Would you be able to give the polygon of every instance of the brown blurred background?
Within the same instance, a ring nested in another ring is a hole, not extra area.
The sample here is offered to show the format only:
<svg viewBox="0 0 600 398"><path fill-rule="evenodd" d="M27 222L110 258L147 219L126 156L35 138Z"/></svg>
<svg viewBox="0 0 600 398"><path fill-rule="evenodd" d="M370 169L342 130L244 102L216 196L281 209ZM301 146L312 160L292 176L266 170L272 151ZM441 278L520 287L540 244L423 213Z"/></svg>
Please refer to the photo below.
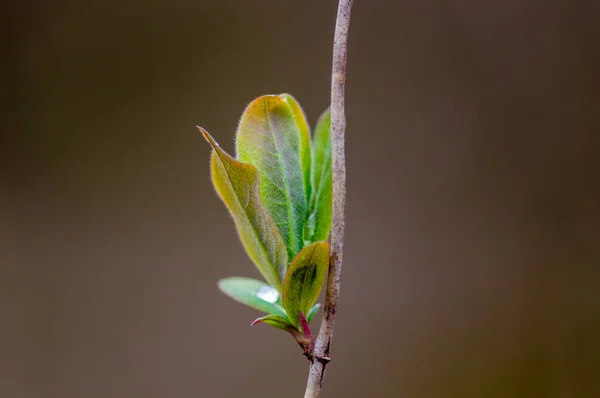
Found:
<svg viewBox="0 0 600 398"><path fill-rule="evenodd" d="M327 105L335 1L181 0L29 1L5 5L6 102L3 133L0 138L0 312L0 396L8 398L301 397L308 365L290 336L268 327L248 327L257 314L217 292L216 279L232 275L258 276L237 239L232 221L210 185L208 165L209 149L193 126L201 123L231 152L237 119L248 102L260 94L290 92L302 103L312 124ZM341 304L324 397L600 397L600 3L596 1L396 1L356 0L351 32L348 74L348 184L346 252Z"/></svg>

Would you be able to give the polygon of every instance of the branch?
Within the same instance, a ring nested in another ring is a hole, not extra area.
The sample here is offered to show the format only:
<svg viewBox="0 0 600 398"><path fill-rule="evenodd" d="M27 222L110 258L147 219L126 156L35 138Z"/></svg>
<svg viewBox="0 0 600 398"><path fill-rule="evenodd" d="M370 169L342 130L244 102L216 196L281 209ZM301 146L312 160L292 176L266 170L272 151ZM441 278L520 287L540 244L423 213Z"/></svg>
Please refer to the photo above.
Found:
<svg viewBox="0 0 600 398"><path fill-rule="evenodd" d="M332 145L333 201L333 223L330 237L331 247L329 268L326 292L326 302L321 327L316 342L313 355L305 394L305 398L312 398L317 397L321 390L326 366L330 360L329 351L334 329L339 296L342 266L344 229L345 225L346 172L345 163L345 130L346 126L344 93L345 89L347 49L347 40L353 0L339 0L334 40L331 92Z"/></svg>

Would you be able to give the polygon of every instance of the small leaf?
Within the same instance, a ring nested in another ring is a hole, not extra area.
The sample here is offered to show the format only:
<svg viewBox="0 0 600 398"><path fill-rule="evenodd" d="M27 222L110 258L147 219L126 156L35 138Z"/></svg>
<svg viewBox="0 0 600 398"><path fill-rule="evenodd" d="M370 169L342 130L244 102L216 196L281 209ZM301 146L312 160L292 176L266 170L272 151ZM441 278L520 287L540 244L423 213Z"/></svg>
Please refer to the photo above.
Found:
<svg viewBox="0 0 600 398"><path fill-rule="evenodd" d="M214 139L203 129L199 128L205 138L213 148L211 163L212 179L217 192L229 210L235 222L241 240L249 256L269 284L280 292L282 288L282 279L285 274L287 265L287 253L284 243L277 227L261 201L259 190L259 175L256 167L241 162L234 159L221 149Z"/></svg>
<svg viewBox="0 0 600 398"><path fill-rule="evenodd" d="M260 311L270 314L280 315L282 317L287 318L286 312L282 306L281 298L277 290L261 281L250 278L240 277L232 277L223 279L218 282L218 286L222 292L239 302L240 302Z"/></svg>
<svg viewBox="0 0 600 398"><path fill-rule="evenodd" d="M290 324L288 318L276 315L267 315L257 319L252 322L251 326L255 326L256 324L263 323L270 325L275 327L289 332L294 335L296 334L292 332L297 330Z"/></svg>
<svg viewBox="0 0 600 398"><path fill-rule="evenodd" d="M289 318L297 327L301 327L300 322L300 312L307 315L317 300L323 285L327 271L329 262L329 244L325 241L311 244L303 248L293 260L288 269L286 276L284 280L282 301Z"/></svg>
<svg viewBox="0 0 600 398"><path fill-rule="evenodd" d="M295 339L302 348L305 356L311 360L312 353L314 349L314 341L309 331L308 336L300 332L294 325L290 324L289 319L274 315L268 315L263 317L259 318L252 322L251 326L261 323L264 323L285 331L289 332Z"/></svg>
<svg viewBox="0 0 600 398"><path fill-rule="evenodd" d="M320 304L318 303L311 308L306 317L308 323L310 323L314 317L317 313L320 307Z"/></svg>
<svg viewBox="0 0 600 398"><path fill-rule="evenodd" d="M237 144L237 159L256 167L260 174L260 193L262 201L278 228L285 244L290 259L303 247L303 234L307 208L307 202L302 159L307 157L305 141L302 124L289 101L284 96L268 95L257 98L249 104L243 114L238 127L236 140Z"/></svg>
<svg viewBox="0 0 600 398"><path fill-rule="evenodd" d="M326 240L330 232L332 223L332 160L331 137L331 116L329 108L320 117L316 127L313 141L312 168L312 173L313 185L311 198L309 204L308 216L305 228L304 238L305 242L312 242Z"/></svg>

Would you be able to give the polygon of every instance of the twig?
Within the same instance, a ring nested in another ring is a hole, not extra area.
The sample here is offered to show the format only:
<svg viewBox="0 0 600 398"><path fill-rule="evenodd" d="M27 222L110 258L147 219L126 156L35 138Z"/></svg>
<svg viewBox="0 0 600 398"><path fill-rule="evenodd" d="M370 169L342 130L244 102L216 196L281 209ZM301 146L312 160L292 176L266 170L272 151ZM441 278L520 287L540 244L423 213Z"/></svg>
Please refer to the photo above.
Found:
<svg viewBox="0 0 600 398"><path fill-rule="evenodd" d="M330 239L331 245L330 260L326 292L326 300L323 318L315 346L308 378L305 398L312 398L317 397L321 390L326 366L330 360L329 355L330 344L332 340L339 295L341 277L345 220L346 177L345 158L345 130L346 126L344 93L345 89L347 49L347 40L353 0L339 0L334 38L331 95L332 151L333 205L333 221Z"/></svg>

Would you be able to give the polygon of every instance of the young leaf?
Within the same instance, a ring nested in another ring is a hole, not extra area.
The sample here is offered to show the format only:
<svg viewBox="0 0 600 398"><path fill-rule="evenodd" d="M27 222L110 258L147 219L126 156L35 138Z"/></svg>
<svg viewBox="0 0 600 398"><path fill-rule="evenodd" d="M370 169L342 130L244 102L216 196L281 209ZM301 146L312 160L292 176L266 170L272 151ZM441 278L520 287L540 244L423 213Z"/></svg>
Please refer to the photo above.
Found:
<svg viewBox="0 0 600 398"><path fill-rule="evenodd" d="M289 94L282 94L282 95L291 107L294 117L300 133L300 158L304 182L306 199L308 204L311 194L312 185L311 178L311 156L310 128L309 126L304 113L298 102L296 101L294 97Z"/></svg>
<svg viewBox="0 0 600 398"><path fill-rule="evenodd" d="M318 303L311 308L306 317L308 323L310 323L318 311L320 307L320 304Z"/></svg>
<svg viewBox="0 0 600 398"><path fill-rule="evenodd" d="M264 323L275 327L289 332L293 334L292 331L295 331L295 326L291 325L287 317L284 317L276 315L267 315L257 319L252 322L251 326L254 326L259 323Z"/></svg>
<svg viewBox="0 0 600 398"><path fill-rule="evenodd" d="M307 206L304 176L302 170L302 157L306 158L306 139L300 138L306 135L297 119L298 115L285 97L276 95L268 95L257 98L249 104L241 118L237 132L237 160L251 164L260 171L260 193L262 201L278 227L286 247L290 259L303 247L303 232Z"/></svg>
<svg viewBox="0 0 600 398"><path fill-rule="evenodd" d="M277 227L261 201L259 191L259 176L256 167L236 160L223 151L212 137L205 130L199 128L203 135L213 148L211 159L211 165L212 179L217 192L229 210L235 222L241 240L249 256L255 264L267 282L279 292L282 288L282 279L285 274L287 265L287 253L284 243Z"/></svg>
<svg viewBox="0 0 600 398"><path fill-rule="evenodd" d="M331 116L329 109L320 116L315 131L313 142L313 156L312 169L313 187L305 230L304 238L305 242L312 242L326 240L329 234L332 223L332 160L331 137Z"/></svg>
<svg viewBox="0 0 600 398"><path fill-rule="evenodd" d="M287 319L286 313L282 306L281 298L277 290L261 281L249 278L241 277L231 277L219 280L218 285L221 291L235 300L265 313L278 315Z"/></svg>
<svg viewBox="0 0 600 398"><path fill-rule="evenodd" d="M308 328L307 329L308 334L303 333L290 323L289 319L274 315L268 315L254 320L251 325L253 326L259 323L264 323L283 330L289 332L303 349L305 356L310 359L314 348L314 341Z"/></svg>
<svg viewBox="0 0 600 398"><path fill-rule="evenodd" d="M301 327L300 322L300 312L307 315L317 300L323 285L327 271L329 262L329 244L325 241L309 244L301 250L293 260L288 269L286 276L284 280L282 301L289 318L297 327Z"/></svg>

